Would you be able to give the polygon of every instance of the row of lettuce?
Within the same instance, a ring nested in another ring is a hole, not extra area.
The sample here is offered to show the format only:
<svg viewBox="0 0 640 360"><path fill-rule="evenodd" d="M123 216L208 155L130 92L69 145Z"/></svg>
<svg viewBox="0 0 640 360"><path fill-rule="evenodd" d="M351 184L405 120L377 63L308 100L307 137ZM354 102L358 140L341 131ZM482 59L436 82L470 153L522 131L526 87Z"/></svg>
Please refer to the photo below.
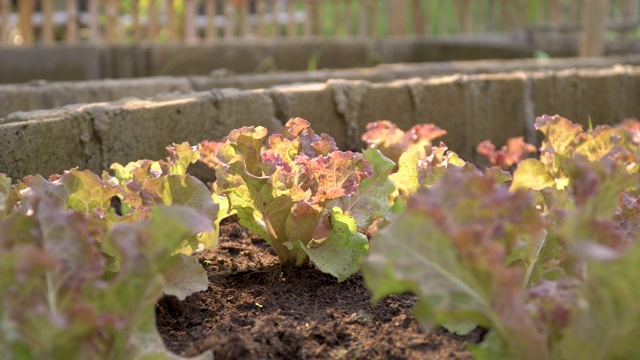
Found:
<svg viewBox="0 0 640 360"><path fill-rule="evenodd" d="M169 157L164 161L143 160L125 165L115 164L101 176L86 171L72 170L48 178L33 175L13 184L9 178L0 176L0 328L0 354L7 358L179 358L165 350L155 326L154 305L164 293L182 298L207 288L207 274L190 252L216 246L219 221L234 214L245 227L271 244L283 265L299 265L309 261L341 281L361 270L375 301L394 293L412 292L419 295L414 314L423 325L444 325L453 331L466 332L478 325L490 330L484 341L470 350L479 359L516 358L520 359L627 358L640 357L634 338L640 331L640 287L633 286L640 276L640 247L635 245L640 225L638 158L640 151L640 123L630 120L616 127L602 126L587 130L559 116L541 116L535 126L545 137L535 159L536 148L517 137L499 149L487 141L478 146L477 152L486 156L493 167L480 170L434 140L447 133L432 124L418 125L405 132L387 120L370 124L361 139L370 147L360 153L339 150L330 135L314 133L306 119L292 118L280 133L269 135L264 127L245 127L234 130L220 142L204 142L192 148L186 143L169 147ZM187 173L188 166L199 160L215 170L216 180L210 188Z"/></svg>

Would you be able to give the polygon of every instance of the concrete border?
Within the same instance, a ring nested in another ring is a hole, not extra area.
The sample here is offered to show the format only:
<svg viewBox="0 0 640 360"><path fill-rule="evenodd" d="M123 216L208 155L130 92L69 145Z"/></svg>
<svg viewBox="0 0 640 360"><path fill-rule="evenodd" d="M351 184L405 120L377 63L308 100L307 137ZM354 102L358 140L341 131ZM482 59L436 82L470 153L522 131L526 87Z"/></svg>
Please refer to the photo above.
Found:
<svg viewBox="0 0 640 360"><path fill-rule="evenodd" d="M375 83L418 77L425 78L455 74L475 74L514 71L559 70L570 68L606 68L617 64L640 65L640 54L600 58L579 59L573 58L536 60L532 59L466 61L412 64L386 64L368 68L273 73L261 74L219 74L211 76L176 77L155 77L135 79L101 80L70 82L53 82L37 81L26 84L10 85L0 85L0 118L16 111L28 111L53 108L71 104L113 101L132 96L140 98L152 97L157 94L175 91L185 93L192 91L204 91L216 88L260 89L283 84L325 82L331 79L363 80Z"/></svg>
<svg viewBox="0 0 640 360"><path fill-rule="evenodd" d="M324 83L288 85L256 90L216 90L181 94L171 93L144 100L131 98L115 102L68 106L53 110L15 113L0 119L0 143L4 144L0 156L0 171L14 178L36 173L48 175L76 166L99 172L113 162L125 162L143 158L157 159L166 157L164 147L173 142L189 141L193 143L206 139L219 140L232 129L248 125L264 125L272 131L278 130L289 117L299 116L307 118L318 132L326 132L333 136L342 149L360 149L359 136L368 122L383 119L392 120L405 129L414 124L432 122L447 130L449 134L443 139L449 147L465 159L476 160L475 147L479 141L488 139L500 146L511 136L526 136L529 141L536 142L536 134L532 127L534 115L558 113L586 126L589 115L594 125L618 122L628 117L640 117L640 67L616 66L611 68L467 75L462 74L430 79L416 78L383 83L372 83L360 80L332 80ZM201 178L210 178L211 174L200 173Z"/></svg>
<svg viewBox="0 0 640 360"><path fill-rule="evenodd" d="M155 76L182 76L205 75L215 70L224 68L237 73L277 71L297 71L329 68L334 69L372 66L379 63L452 61L461 60L530 58L538 51L543 51L553 57L575 56L576 52L576 40L570 37L548 37L543 41L522 31L514 31L510 33L493 34L461 35L442 37L392 37L379 39L351 37L337 38L312 37L298 38L263 38L224 40L209 43L183 44L95 45L91 44L21 47L0 46L0 83L21 83L36 80L58 81ZM640 46L640 40L610 41L605 49L608 55L637 53Z"/></svg>

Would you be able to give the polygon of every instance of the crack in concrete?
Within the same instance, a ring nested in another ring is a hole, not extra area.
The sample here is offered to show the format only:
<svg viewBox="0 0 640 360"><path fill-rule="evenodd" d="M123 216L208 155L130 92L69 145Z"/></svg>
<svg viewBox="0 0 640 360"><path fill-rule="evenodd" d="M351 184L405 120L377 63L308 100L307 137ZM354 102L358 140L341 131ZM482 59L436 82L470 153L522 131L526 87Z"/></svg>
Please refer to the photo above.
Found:
<svg viewBox="0 0 640 360"><path fill-rule="evenodd" d="M346 138L348 144L355 144L359 143L359 132L358 119L359 111L361 107L363 99L368 90L370 83L366 81L358 80L351 81L345 80L329 80L326 85L333 90L334 96L334 102L336 110L341 116L346 126Z"/></svg>

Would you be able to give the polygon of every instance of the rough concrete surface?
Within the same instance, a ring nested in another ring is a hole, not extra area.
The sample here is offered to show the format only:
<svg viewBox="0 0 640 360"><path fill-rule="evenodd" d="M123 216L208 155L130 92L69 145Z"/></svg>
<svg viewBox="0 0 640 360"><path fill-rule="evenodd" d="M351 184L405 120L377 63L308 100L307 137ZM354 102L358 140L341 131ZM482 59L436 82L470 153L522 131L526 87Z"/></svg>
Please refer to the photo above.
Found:
<svg viewBox="0 0 640 360"><path fill-rule="evenodd" d="M496 34L460 35L444 37L392 37L380 39L353 37L334 38L314 37L292 38L253 38L199 42L192 44L93 45L87 44L23 47L0 47L0 83L17 83L38 80L52 81L173 75L205 75L215 70L224 68L237 72L261 72L277 70L308 70L328 68L364 67L386 62L419 62L531 57L538 51L543 51L553 57L576 56L576 42L574 38L552 37L539 41L515 31L511 33ZM606 48L606 54L635 54L640 47L640 41L636 40L610 41Z"/></svg>
<svg viewBox="0 0 640 360"><path fill-rule="evenodd" d="M340 114L337 110L335 104L333 90L325 83L288 85L273 87L266 92L271 95L276 109L276 116L282 123L286 123L287 120L294 117L301 117L312 122L314 131L318 133L327 133L333 137L338 145L344 148L349 144L346 137L347 129L346 124Z"/></svg>
<svg viewBox="0 0 640 360"><path fill-rule="evenodd" d="M446 77L424 80L419 84L415 84L420 90L417 94L417 108L416 117L420 120L415 123L432 123L447 131L447 135L440 139L452 150L464 158L470 158L472 151L472 145L469 140L469 127L473 117L470 101L471 96L467 89L468 75L452 75Z"/></svg>
<svg viewBox="0 0 640 360"><path fill-rule="evenodd" d="M519 71L557 70L571 68L607 68L617 64L640 65L640 54L602 58L570 59L535 59L464 61L412 64L384 64L369 68L268 73L252 74L237 74L227 71L221 71L209 76L176 77L164 76L136 79L98 80L71 82L56 82L36 81L25 84L0 85L0 117L18 111L27 111L57 107L76 103L113 101L130 96L143 98L170 91L202 91L218 88L259 89L283 84L325 82L331 79L364 80L376 83L417 77L426 78L455 74L475 74Z"/></svg>
<svg viewBox="0 0 640 360"><path fill-rule="evenodd" d="M183 94L169 93L145 100L129 99L116 102L68 106L50 111L18 112L0 120L0 140L4 146L0 156L0 171L17 178L37 172L46 175L76 166L97 171L104 169L112 162L125 162L142 158L158 159L166 156L164 148L172 142L189 141L193 143L206 139L219 140L232 129L248 125L264 125L272 131L278 130L288 118L299 116L308 119L317 132L325 132L336 138L340 148L360 149L359 137L367 122L384 119L396 121L404 130L417 123L432 122L450 132L442 141L464 158L476 161L475 146L487 138L501 147L509 136L525 136L530 141L537 141L533 127L534 117L545 113L562 115L585 124L590 115L593 125L618 122L626 117L640 117L640 67L617 66L607 69L518 72L501 74L457 75L427 79L419 78L382 83L372 83L360 80L333 80L323 83L290 85L258 90L216 90Z"/></svg>
<svg viewBox="0 0 640 360"><path fill-rule="evenodd" d="M27 48L17 47L0 47L0 83L17 83L34 80L45 79L51 81L74 80L84 80L105 78L101 67L103 52L101 47L90 45L71 46L67 45L58 45L53 47L41 46Z"/></svg>
<svg viewBox="0 0 640 360"><path fill-rule="evenodd" d="M28 174L39 173L46 176L77 166L97 172L106 169L113 162L124 163L144 158L161 159L167 157L166 146L172 143L187 141L194 143L209 139L220 139L240 124L262 125L274 131L282 126L273 116L274 108L270 97L262 93L231 90L160 96L149 100L127 99L112 103L100 103L68 106L54 111L39 111L13 114L0 122L0 140L7 148L0 152L0 171L14 178L20 178Z"/></svg>

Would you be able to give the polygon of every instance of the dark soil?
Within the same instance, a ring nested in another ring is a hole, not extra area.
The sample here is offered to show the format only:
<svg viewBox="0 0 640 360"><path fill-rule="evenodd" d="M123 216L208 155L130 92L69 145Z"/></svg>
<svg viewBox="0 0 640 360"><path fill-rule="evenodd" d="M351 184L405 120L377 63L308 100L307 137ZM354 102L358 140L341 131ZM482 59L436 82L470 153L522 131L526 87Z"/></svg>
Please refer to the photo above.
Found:
<svg viewBox="0 0 640 360"><path fill-rule="evenodd" d="M157 307L157 326L167 347L182 356L194 356L211 350L217 359L471 359L464 347L467 343L480 341L483 331L476 331L465 337L454 336L443 330L421 331L410 313L416 298L409 294L391 296L375 304L371 304L370 295L360 275L355 275L341 283L310 265L297 268L281 268L276 255L265 241L253 235L235 222L229 221L221 226L220 245L197 256L209 274L209 288L206 292L196 293L183 301L171 296L162 297Z"/></svg>

